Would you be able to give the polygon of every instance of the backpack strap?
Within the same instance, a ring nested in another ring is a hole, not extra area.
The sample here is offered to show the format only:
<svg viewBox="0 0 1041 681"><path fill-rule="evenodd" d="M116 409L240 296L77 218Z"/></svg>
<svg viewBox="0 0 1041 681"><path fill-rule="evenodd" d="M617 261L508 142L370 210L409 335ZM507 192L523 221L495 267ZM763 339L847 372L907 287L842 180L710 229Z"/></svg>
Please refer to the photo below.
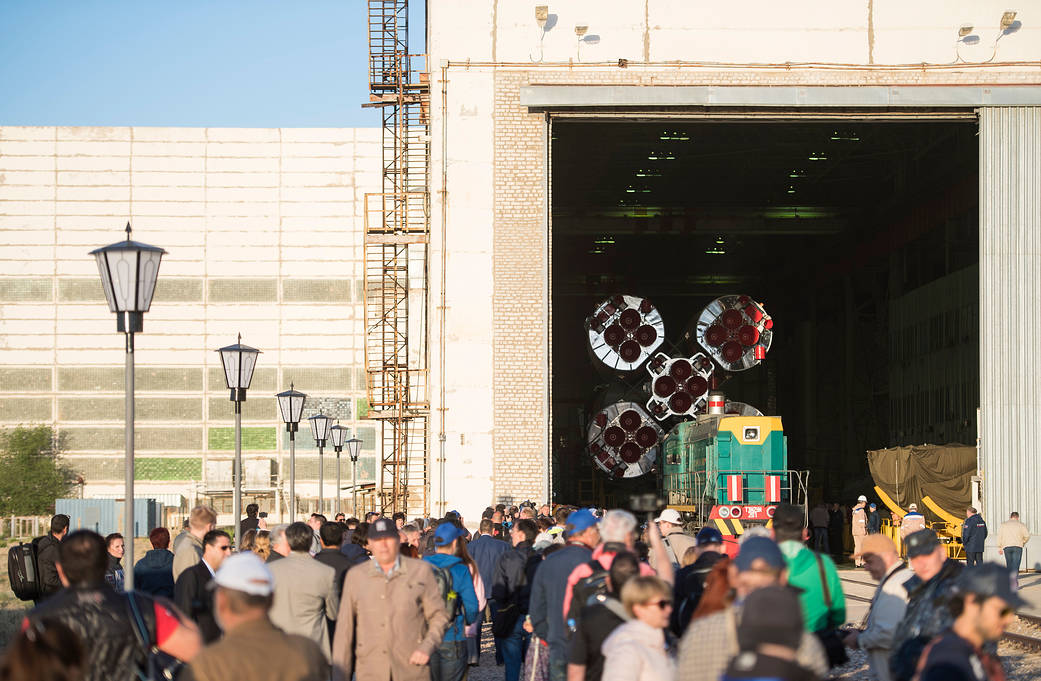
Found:
<svg viewBox="0 0 1041 681"><path fill-rule="evenodd" d="M826 576L823 560L820 554L814 551L815 558L818 565L820 578L823 589L823 593L826 605L830 616L830 612L832 605L832 599Z"/></svg>

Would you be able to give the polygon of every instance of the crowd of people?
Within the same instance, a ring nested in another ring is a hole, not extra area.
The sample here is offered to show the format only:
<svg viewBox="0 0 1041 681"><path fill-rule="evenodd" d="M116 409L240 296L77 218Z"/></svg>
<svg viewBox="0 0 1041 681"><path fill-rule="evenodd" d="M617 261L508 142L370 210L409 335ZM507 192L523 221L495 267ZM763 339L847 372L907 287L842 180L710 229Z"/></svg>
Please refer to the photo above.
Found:
<svg viewBox="0 0 1041 681"><path fill-rule="evenodd" d="M472 532L457 511L435 519L369 513L363 518L311 516L307 521L269 527L252 504L240 524L241 548L236 552L231 534L216 528L217 514L205 505L194 508L177 538L163 527L150 532L151 549L133 568L134 592L124 592L123 537L70 529L67 516L54 516L49 535L37 543L42 595L0 665L0 681L101 681L144 678L335 681L462 681L480 660L482 635L492 635L495 659L505 681L710 681L748 679L800 681L824 678L855 649L865 650L873 677L883 681L1004 679L994 646L1022 602L1007 568L973 559L969 566L951 559L934 531L921 527L905 536L906 564L892 539L875 531L865 497L850 512L855 560L879 583L863 624L847 626L845 597L820 524L829 509L777 505L770 527L748 527L729 556L723 534L711 525L687 535L681 514L669 508L642 524L630 511L526 505L488 507ZM1023 542L1017 516L1002 526L1005 554ZM965 527L978 529L982 521L970 508Z"/></svg>

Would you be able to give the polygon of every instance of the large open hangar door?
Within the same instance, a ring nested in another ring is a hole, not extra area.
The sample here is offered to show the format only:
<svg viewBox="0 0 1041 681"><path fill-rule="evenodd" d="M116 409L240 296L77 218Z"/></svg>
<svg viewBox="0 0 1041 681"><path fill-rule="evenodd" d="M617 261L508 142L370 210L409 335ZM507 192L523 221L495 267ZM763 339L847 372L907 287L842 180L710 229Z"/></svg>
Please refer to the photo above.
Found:
<svg viewBox="0 0 1041 681"><path fill-rule="evenodd" d="M603 373L588 352L583 322L599 301L618 293L648 297L662 313L667 341L679 345L688 322L711 300L723 294L746 294L762 302L775 321L774 345L762 366L734 375L723 387L728 396L784 418L792 467L810 469L814 497L844 501L868 489L865 449L924 442L975 442L979 390L979 151L977 116L970 108L938 111L724 111L677 113L571 112L550 117L551 363L551 432L554 496L561 500L610 501L653 487L653 476L609 484L594 471L585 449L586 419L603 399L612 399L618 382ZM634 385L642 369L622 380Z"/></svg>

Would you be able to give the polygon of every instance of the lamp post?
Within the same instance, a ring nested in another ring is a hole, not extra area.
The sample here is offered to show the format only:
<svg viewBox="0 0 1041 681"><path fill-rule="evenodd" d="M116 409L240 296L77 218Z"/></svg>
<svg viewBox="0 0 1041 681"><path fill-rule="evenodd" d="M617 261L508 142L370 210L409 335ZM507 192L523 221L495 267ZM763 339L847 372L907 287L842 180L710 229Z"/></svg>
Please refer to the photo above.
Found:
<svg viewBox="0 0 1041 681"><path fill-rule="evenodd" d="M335 514L341 513L341 484L340 457L343 447L348 429L338 423L330 428L330 436L336 455L336 493Z"/></svg>
<svg viewBox="0 0 1041 681"><path fill-rule="evenodd" d="M308 418L311 424L314 439L319 450L319 484L318 507L318 513L324 514L324 478L323 461L324 447L328 438L330 426L330 418L320 413Z"/></svg>
<svg viewBox="0 0 1041 681"><path fill-rule="evenodd" d="M241 344L241 334L238 334L238 343L218 349L223 367L227 387L230 391L230 399L235 405L235 455L233 467L233 507L235 543L236 549L241 548L241 535L240 528L242 480L241 439L241 403L246 400L246 393L250 385L257 359L261 351Z"/></svg>
<svg viewBox="0 0 1041 681"><path fill-rule="evenodd" d="M134 334L143 331L143 314L149 310L156 284L161 258L167 252L161 248L137 242L131 240L132 231L129 221L126 226L126 240L90 251L95 258L110 311L117 314L117 332L125 334L125 473L124 533L126 538L125 558L130 569L125 571L125 587L127 591L133 590L134 540L135 535L134 516Z"/></svg>
<svg viewBox="0 0 1041 681"><path fill-rule="evenodd" d="M290 488L289 492L290 498L290 522L294 521L296 513L295 474L295 437L306 399L306 394L295 390L292 382L289 390L276 394L282 418L286 426L286 430L289 434L290 442Z"/></svg>
<svg viewBox="0 0 1041 681"><path fill-rule="evenodd" d="M352 503L352 512L354 517L358 517L357 510L357 466L358 456L361 440L356 438L352 438L345 443L352 462L352 492L353 496Z"/></svg>

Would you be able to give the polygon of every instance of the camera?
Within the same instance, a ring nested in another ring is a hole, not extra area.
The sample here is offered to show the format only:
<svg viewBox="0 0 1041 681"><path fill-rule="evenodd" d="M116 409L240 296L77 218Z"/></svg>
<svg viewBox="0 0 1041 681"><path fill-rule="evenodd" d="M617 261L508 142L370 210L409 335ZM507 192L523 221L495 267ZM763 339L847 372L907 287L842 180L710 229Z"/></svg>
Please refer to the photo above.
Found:
<svg viewBox="0 0 1041 681"><path fill-rule="evenodd" d="M664 505L664 501L655 494L630 495L630 507L633 512L650 513L654 513Z"/></svg>

